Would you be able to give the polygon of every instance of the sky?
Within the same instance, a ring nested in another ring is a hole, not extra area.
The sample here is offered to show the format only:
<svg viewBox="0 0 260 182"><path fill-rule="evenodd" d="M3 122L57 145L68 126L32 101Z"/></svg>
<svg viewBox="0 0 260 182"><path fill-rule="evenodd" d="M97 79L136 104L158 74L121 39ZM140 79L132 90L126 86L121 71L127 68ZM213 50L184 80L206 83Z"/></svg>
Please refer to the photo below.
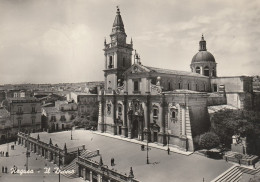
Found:
<svg viewBox="0 0 260 182"><path fill-rule="evenodd" d="M217 72L218 76L260 75L260 0L184 0L180 1L174 0L58 0L0 0L0 84L37 83L60 83L94 81L104 81L104 75L104 37L109 42L113 23L116 13L116 6L119 6L127 35L127 43L132 38L134 47L140 55L142 64L149 66L177 70L190 71L190 64L193 56L198 52L199 41L203 32L207 44L207 48L214 56L217 63Z"/></svg>

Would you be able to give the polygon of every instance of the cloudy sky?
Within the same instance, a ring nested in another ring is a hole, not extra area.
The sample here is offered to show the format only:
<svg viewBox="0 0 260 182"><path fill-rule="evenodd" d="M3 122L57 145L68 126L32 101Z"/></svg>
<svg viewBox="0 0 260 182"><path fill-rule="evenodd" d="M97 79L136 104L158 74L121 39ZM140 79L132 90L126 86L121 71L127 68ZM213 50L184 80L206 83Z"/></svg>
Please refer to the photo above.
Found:
<svg viewBox="0 0 260 182"><path fill-rule="evenodd" d="M180 1L174 0L82 0L0 0L0 84L13 83L49 83L95 81L103 80L104 59L103 44L105 36L109 40L113 22L116 14L116 5L120 7L121 12L129 42L132 36L134 47L140 54L142 63L146 65L177 70L190 71L190 63L193 56L198 50L198 45L202 32L207 42L207 48L214 56L218 64L218 76L255 75L260 73L260 0L184 0Z"/></svg>

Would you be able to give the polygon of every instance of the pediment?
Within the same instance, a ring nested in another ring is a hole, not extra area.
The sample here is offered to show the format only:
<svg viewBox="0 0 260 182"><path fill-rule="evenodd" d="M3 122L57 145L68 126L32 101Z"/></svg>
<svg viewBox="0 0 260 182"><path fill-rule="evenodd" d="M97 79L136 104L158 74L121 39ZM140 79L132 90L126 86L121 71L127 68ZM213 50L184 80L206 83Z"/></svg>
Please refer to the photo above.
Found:
<svg viewBox="0 0 260 182"><path fill-rule="evenodd" d="M130 68L125 71L124 74L125 75L133 74L146 73L150 72L150 70L143 66L139 64L133 64Z"/></svg>

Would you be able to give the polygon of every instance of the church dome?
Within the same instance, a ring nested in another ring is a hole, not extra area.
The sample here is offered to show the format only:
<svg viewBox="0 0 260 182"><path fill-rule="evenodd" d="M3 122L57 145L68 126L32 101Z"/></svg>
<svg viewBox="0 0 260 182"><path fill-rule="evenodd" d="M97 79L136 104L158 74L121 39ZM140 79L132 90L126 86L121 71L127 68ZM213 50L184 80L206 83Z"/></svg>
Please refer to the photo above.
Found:
<svg viewBox="0 0 260 182"><path fill-rule="evenodd" d="M198 53L194 55L192 59L192 63L199 62L215 62L215 58L214 57L210 52L206 51L199 51Z"/></svg>
<svg viewBox="0 0 260 182"><path fill-rule="evenodd" d="M214 57L211 53L207 51L206 44L206 40L205 42L204 37L203 34L199 43L199 52L193 56L192 61L192 63L203 62L215 62L215 58Z"/></svg>

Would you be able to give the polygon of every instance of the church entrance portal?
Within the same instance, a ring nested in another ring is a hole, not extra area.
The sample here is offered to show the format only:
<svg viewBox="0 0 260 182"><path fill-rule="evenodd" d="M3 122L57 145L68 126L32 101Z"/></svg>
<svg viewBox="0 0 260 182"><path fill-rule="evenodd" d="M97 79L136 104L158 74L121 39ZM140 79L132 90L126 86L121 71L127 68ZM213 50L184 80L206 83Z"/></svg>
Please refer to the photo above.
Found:
<svg viewBox="0 0 260 182"><path fill-rule="evenodd" d="M154 140L152 141L157 142L158 141L158 137L157 132L154 132Z"/></svg>
<svg viewBox="0 0 260 182"><path fill-rule="evenodd" d="M122 133L122 129L120 125L119 127L119 132L118 132L120 136Z"/></svg>

